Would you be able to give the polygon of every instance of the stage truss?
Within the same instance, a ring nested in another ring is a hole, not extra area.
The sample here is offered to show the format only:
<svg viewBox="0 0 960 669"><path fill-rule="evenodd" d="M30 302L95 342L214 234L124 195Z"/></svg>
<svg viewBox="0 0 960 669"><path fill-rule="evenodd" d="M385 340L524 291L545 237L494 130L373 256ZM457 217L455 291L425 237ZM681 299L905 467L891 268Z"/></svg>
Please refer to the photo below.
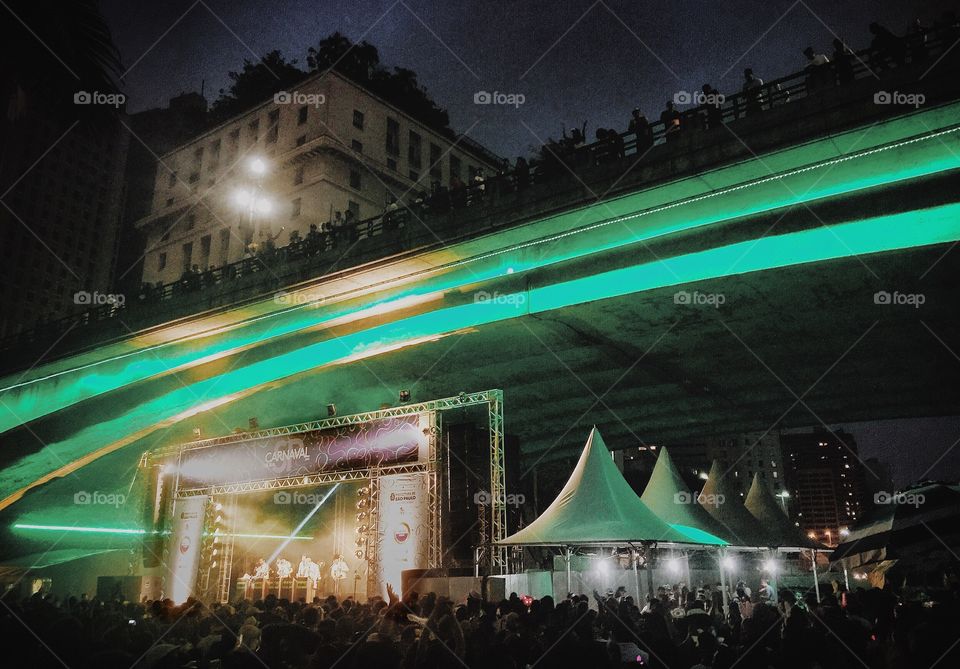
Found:
<svg viewBox="0 0 960 669"><path fill-rule="evenodd" d="M179 462L185 452L195 449L360 424L382 419L432 413L436 419L430 436L428 461L283 477L266 480L218 485L181 487L178 472L169 501L171 511L174 500L202 496L227 500L232 507L238 495L254 492L287 489L361 481L367 481L370 489L370 514L365 553L368 565L378 562L377 539L379 531L379 482L381 477L392 474L421 473L426 475L429 520L431 529L428 556L428 568L443 568L444 556L442 541L442 504L439 480L437 440L442 430L442 412L486 404L488 420L491 504L483 517L480 552L491 573L507 573L507 550L495 543L507 536L502 389L463 393L451 397L317 420L286 426L256 430L190 442L155 450L140 462L143 468L175 456ZM233 539L220 558L221 569L212 583L209 573L199 574L198 586L221 602L228 601L230 593L230 568ZM200 559L204 569L209 569L209 555Z"/></svg>

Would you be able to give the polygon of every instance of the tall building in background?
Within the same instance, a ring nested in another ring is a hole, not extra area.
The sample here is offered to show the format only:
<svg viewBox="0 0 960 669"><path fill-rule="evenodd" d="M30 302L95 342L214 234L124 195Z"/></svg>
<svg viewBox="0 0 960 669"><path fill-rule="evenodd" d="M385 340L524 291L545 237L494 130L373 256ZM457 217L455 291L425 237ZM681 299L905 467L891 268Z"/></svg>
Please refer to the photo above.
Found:
<svg viewBox="0 0 960 669"><path fill-rule="evenodd" d="M864 469L858 454L854 436L841 430L816 429L812 432L787 434L781 436L787 467L787 479L798 522L806 534L829 545L837 544L842 535L852 527L863 514Z"/></svg>
<svg viewBox="0 0 960 669"><path fill-rule="evenodd" d="M73 122L40 108L14 120L0 120L0 248L2 255L0 274L0 336L10 336L44 322L90 308L97 299L103 299L112 291L123 203L123 180L129 136L120 119L106 115L94 121L87 119Z"/></svg>
<svg viewBox="0 0 960 669"><path fill-rule="evenodd" d="M260 244L271 238L278 247L287 244L293 231L305 238L312 223L320 227L340 213L361 220L381 214L390 202L428 192L432 183L469 182L481 167L489 174L498 166L498 157L466 138L455 138L430 127L333 71L308 77L297 86L197 136L161 158L163 165L157 172L151 210L136 223L147 241L142 281L171 283L195 265L202 270L242 260L253 242Z"/></svg>

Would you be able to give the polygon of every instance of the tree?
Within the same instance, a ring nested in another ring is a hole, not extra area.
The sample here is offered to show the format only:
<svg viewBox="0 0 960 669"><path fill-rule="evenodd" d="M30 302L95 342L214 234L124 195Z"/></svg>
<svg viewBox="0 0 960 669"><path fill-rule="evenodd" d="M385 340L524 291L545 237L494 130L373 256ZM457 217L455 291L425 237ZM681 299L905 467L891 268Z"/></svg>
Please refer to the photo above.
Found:
<svg viewBox="0 0 960 669"><path fill-rule="evenodd" d="M286 90L295 85L305 77L306 73L296 66L296 60L287 61L280 51L275 50L268 53L255 63L245 59L242 70L238 72L231 71L227 74L233 82L227 90L221 89L220 96L212 105L211 112L214 122L222 121L268 99L275 93Z"/></svg>

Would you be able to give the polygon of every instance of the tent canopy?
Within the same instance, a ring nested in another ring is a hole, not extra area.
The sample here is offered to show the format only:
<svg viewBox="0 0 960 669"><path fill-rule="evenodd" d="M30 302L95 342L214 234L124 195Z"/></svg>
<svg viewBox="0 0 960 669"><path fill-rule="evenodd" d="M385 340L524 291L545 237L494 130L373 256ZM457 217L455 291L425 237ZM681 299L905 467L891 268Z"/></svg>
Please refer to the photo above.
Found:
<svg viewBox="0 0 960 669"><path fill-rule="evenodd" d="M845 560L845 565L855 568L886 561L909 558L912 564L930 563L934 553L960 550L960 486L937 483L925 483L890 496L888 502L877 508L857 525L831 555L830 561Z"/></svg>
<svg viewBox="0 0 960 669"><path fill-rule="evenodd" d="M600 434L594 426L574 471L554 502L531 524L498 543L505 545L571 546L580 545L621 544L647 541L707 545L724 545L723 540L708 533L664 522L648 509L628 484L614 463Z"/></svg>
<svg viewBox="0 0 960 669"><path fill-rule="evenodd" d="M787 517L778 506L768 488L760 482L760 473L755 473L751 486L745 500L744 505L748 512L760 523L775 547L789 549L822 549L824 546L802 535L801 531L789 521Z"/></svg>
<svg viewBox="0 0 960 669"><path fill-rule="evenodd" d="M666 448L662 446L649 481L641 497L641 501L658 517L665 522L699 530L723 539L729 543L735 543L731 534L696 502L696 496L691 493L685 484Z"/></svg>
<svg viewBox="0 0 960 669"><path fill-rule="evenodd" d="M698 499L703 509L722 526L726 529L726 534L732 538L730 544L739 547L771 547L775 543L758 521L741 503L739 493L733 489L718 462L714 459L705 485Z"/></svg>

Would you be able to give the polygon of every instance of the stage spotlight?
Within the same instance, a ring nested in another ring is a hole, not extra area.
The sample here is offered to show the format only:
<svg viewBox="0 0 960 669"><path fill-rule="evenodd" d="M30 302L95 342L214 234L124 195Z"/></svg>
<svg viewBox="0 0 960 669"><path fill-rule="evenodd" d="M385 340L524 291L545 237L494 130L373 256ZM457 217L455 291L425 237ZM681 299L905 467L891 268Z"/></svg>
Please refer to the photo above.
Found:
<svg viewBox="0 0 960 669"><path fill-rule="evenodd" d="M362 534L367 532L368 528L366 525L360 525L360 526L356 528L356 530L358 534Z"/></svg>
<svg viewBox="0 0 960 669"><path fill-rule="evenodd" d="M357 514L356 518L357 522L360 522L366 519L367 515L367 511L362 511Z"/></svg>
<svg viewBox="0 0 960 669"><path fill-rule="evenodd" d="M399 402L404 403L411 401L411 394L410 390L403 389L399 391Z"/></svg>
<svg viewBox="0 0 960 669"><path fill-rule="evenodd" d="M363 559L364 555L364 551L362 549L358 549L355 553L356 558L359 559Z"/></svg>
<svg viewBox="0 0 960 669"><path fill-rule="evenodd" d="M736 564L735 559L730 556L726 556L721 559L721 564L724 569L731 570L735 568Z"/></svg>
<svg viewBox="0 0 960 669"><path fill-rule="evenodd" d="M466 400L466 394L463 390L458 394L457 399L459 403L464 403Z"/></svg>
<svg viewBox="0 0 960 669"><path fill-rule="evenodd" d="M217 564L218 564L217 561L213 561L210 566L211 570L212 569L216 568Z"/></svg>
<svg viewBox="0 0 960 669"><path fill-rule="evenodd" d="M777 572L778 568L777 562L773 559L769 559L763 562L763 567L764 571L769 572L767 573L773 574Z"/></svg>
<svg viewBox="0 0 960 669"><path fill-rule="evenodd" d="M215 511L220 512L218 511L222 511L223 507L222 503L219 503L219 502L215 504Z"/></svg>
<svg viewBox="0 0 960 669"><path fill-rule="evenodd" d="M201 438L202 434L201 428L199 427L194 427L192 430L193 437L198 440Z"/></svg>
<svg viewBox="0 0 960 669"><path fill-rule="evenodd" d="M359 547L364 545L365 544L365 540L363 537L359 537L355 540L355 544Z"/></svg>
<svg viewBox="0 0 960 669"><path fill-rule="evenodd" d="M337 415L337 408L335 404L331 403L327 405L327 414L330 418Z"/></svg>
<svg viewBox="0 0 960 669"><path fill-rule="evenodd" d="M672 573L679 573L681 564L679 559L675 558L671 558L666 561L666 566L668 570Z"/></svg>
<svg viewBox="0 0 960 669"><path fill-rule="evenodd" d="M359 511L360 510L364 509L367 505L367 500L365 499L359 499L357 502L356 507Z"/></svg>
<svg viewBox="0 0 960 669"><path fill-rule="evenodd" d="M365 486L358 489L357 492L358 497L361 497L366 496L370 494L370 488L366 486Z"/></svg>
<svg viewBox="0 0 960 669"><path fill-rule="evenodd" d="M252 417L248 419L248 426L250 430L256 430L259 428L258 417Z"/></svg>

